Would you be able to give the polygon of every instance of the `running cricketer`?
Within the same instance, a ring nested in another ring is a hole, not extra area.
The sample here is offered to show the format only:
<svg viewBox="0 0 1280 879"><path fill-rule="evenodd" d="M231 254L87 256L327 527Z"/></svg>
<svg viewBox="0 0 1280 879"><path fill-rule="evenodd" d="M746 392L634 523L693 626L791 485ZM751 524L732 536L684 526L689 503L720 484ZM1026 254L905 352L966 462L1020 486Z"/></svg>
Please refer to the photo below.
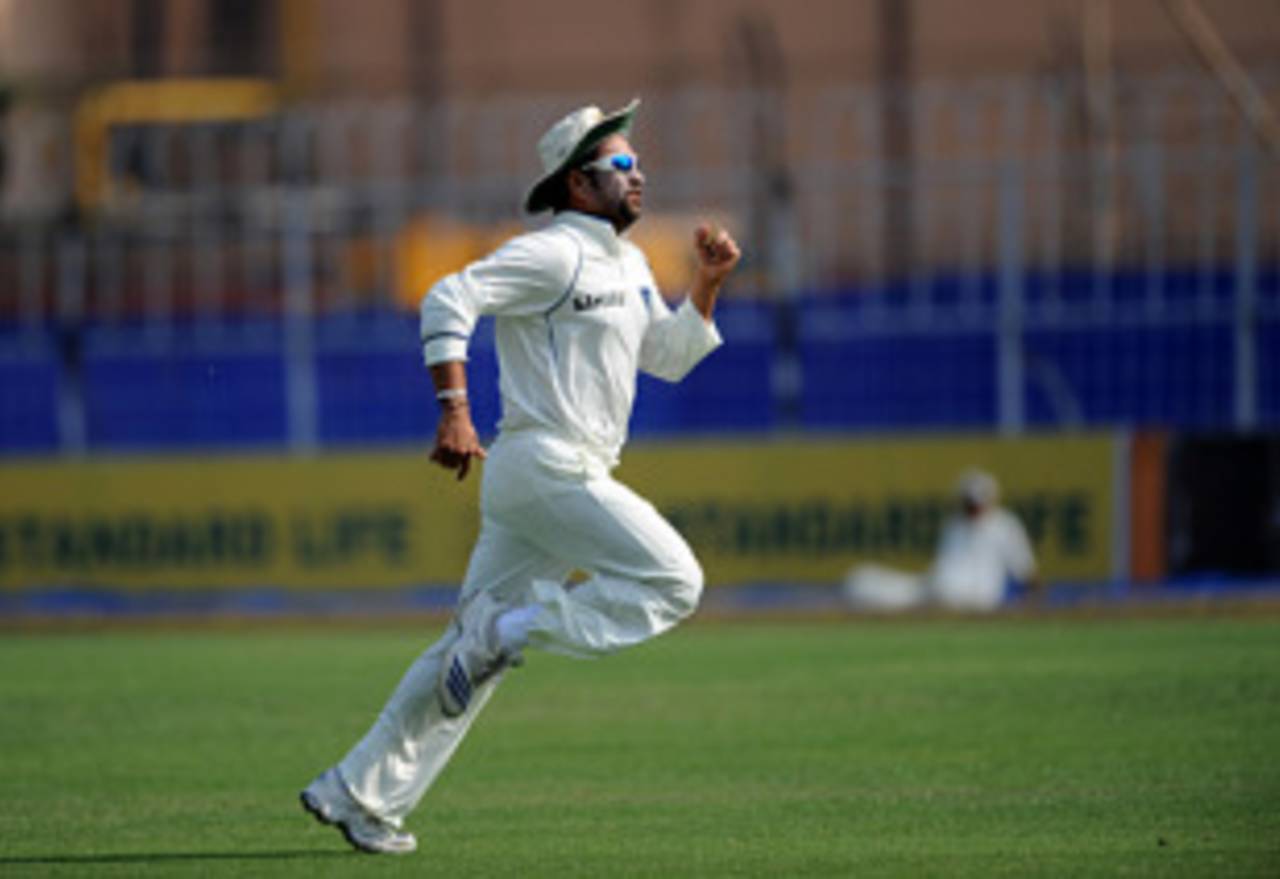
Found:
<svg viewBox="0 0 1280 879"><path fill-rule="evenodd" d="M302 805L321 821L336 826L354 847L368 852L409 853L417 845L402 823L443 769L508 667L519 664L523 648L536 648L579 657L599 657L662 634L695 611L704 574L687 544L653 506L610 476L625 440L639 369L675 383L722 342L711 318L721 286L740 260L739 247L725 231L700 225L693 236L698 265L688 297L673 311L664 303L642 252L622 235L641 217L645 176L627 138L639 101L610 114L585 106L555 123L537 144L544 175L530 188L523 206L529 213L554 212L551 222L435 284L421 303L421 339L441 410L432 460L464 479L475 462L482 460L481 525L450 628L412 664L370 730L337 765L324 772L301 793ZM465 363L469 337L481 315L494 315L503 412L498 437L488 451L481 446L468 408ZM590 578L571 587L565 581L577 569Z"/></svg>

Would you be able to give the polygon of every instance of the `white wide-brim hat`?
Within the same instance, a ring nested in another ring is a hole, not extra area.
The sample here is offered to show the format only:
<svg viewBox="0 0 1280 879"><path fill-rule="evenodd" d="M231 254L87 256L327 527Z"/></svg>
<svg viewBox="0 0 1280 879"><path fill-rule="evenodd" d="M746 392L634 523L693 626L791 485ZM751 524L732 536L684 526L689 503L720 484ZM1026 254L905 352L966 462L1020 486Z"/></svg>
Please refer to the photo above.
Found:
<svg viewBox="0 0 1280 879"><path fill-rule="evenodd" d="M596 106L587 106L574 111L551 126L538 142L537 149L544 173L530 188L524 201L524 209L531 214L549 209L549 183L558 175L582 160L605 138L615 133L625 133L629 131L640 102L638 97L622 108L607 115Z"/></svg>

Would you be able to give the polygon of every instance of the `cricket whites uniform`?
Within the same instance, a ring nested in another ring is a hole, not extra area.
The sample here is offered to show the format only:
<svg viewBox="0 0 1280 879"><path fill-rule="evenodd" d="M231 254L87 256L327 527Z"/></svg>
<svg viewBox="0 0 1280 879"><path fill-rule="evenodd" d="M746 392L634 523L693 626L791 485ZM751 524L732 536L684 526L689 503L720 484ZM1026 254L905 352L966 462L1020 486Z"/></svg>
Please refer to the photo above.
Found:
<svg viewBox="0 0 1280 879"><path fill-rule="evenodd" d="M502 675L481 684L463 715L444 716L435 691L442 659L459 635L460 624L477 624L506 607L533 606L533 614L528 646L585 658L603 655L664 633L694 610L702 588L702 570L684 540L653 506L610 476L626 438L639 370L676 382L722 342L717 331L687 300L673 312L662 300L643 254L604 220L566 210L545 228L514 238L492 255L437 283L423 300L420 323L426 364L465 360L468 341L479 316L494 315L503 408L499 437L488 451L481 486L481 527L461 591L455 624L410 667L372 728L338 766L353 796L369 811L398 827L446 764ZM589 573L589 579L568 590L563 581L575 569Z"/></svg>
<svg viewBox="0 0 1280 879"><path fill-rule="evenodd" d="M1007 576L1025 582L1036 570L1035 556L1027 533L1016 515L1003 508L997 507L986 510L976 517L954 514L944 523L933 563L928 571L922 575L904 572L876 564L859 564L845 577L844 592L849 601L860 609L903 610L931 602L945 608L964 611L987 611L997 609L1004 600Z"/></svg>
<svg viewBox="0 0 1280 879"><path fill-rule="evenodd" d="M1024 582L1035 572L1035 559L1028 535L1018 518L1004 508L993 508L974 518L954 516L943 529L935 562L926 579L926 585L935 601L947 607L968 610L989 610L999 606L1004 598L1007 575Z"/></svg>

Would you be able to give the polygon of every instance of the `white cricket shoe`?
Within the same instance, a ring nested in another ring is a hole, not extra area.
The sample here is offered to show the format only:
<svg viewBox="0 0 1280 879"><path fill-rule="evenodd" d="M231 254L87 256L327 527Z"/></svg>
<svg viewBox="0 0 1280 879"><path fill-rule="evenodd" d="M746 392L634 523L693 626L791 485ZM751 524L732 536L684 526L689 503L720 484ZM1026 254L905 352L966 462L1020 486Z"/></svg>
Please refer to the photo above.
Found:
<svg viewBox="0 0 1280 879"><path fill-rule="evenodd" d="M299 794L302 806L323 824L336 826L354 848L367 853L407 854L416 851L417 839L410 833L397 830L392 825L367 811L351 795L336 768L330 768L319 776Z"/></svg>
<svg viewBox="0 0 1280 879"><path fill-rule="evenodd" d="M495 625L498 613L492 613L477 620L473 626L464 627L461 635L444 656L437 684L437 690L442 712L447 717L453 718L465 713L475 693L482 684L506 668L522 665L523 659L519 652L507 652L500 647Z"/></svg>

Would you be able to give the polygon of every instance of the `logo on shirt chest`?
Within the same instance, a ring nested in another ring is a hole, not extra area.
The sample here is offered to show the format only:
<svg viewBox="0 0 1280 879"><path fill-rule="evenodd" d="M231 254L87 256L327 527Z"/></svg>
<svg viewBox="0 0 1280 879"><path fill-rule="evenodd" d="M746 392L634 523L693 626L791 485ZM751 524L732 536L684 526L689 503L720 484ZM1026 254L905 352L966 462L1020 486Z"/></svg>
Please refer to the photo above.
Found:
<svg viewBox="0 0 1280 879"><path fill-rule="evenodd" d="M625 306L627 299L625 291L618 290L599 294L581 293L572 297L573 310L578 313L594 311L604 308L616 308Z"/></svg>

